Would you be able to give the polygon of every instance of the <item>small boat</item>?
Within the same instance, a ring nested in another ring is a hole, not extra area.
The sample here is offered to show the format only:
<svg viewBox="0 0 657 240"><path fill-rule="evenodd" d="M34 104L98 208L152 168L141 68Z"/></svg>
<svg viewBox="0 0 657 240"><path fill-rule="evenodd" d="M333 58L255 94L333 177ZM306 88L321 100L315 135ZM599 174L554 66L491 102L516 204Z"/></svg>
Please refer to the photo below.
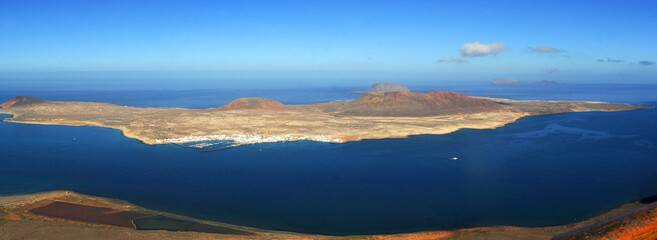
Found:
<svg viewBox="0 0 657 240"><path fill-rule="evenodd" d="M452 157L451 160L458 160L458 158L456 157Z"/></svg>

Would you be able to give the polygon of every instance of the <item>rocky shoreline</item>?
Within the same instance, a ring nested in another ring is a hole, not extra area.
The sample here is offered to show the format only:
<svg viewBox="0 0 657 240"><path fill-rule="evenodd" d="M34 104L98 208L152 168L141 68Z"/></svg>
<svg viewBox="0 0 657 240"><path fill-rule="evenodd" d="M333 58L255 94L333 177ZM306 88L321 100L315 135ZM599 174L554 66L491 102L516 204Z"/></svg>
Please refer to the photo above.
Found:
<svg viewBox="0 0 657 240"><path fill-rule="evenodd" d="M220 135L190 136L188 137L175 138L159 139L154 139L155 143L173 143L177 144L197 142L214 141L221 141L226 140L234 142L237 145L242 145L264 143L286 142L293 141L301 141L305 140L309 141L333 143L342 143L345 141L339 138L334 138L321 135L317 136L293 136L289 135L269 136L257 134L232 134L230 135L222 134Z"/></svg>

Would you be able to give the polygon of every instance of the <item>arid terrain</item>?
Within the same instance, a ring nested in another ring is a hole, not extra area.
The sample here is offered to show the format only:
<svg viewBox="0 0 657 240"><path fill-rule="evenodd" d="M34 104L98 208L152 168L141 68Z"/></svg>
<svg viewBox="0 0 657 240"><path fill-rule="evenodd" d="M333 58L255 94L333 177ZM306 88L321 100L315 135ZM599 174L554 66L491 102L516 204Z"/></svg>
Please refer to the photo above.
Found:
<svg viewBox="0 0 657 240"><path fill-rule="evenodd" d="M274 100L255 98L241 98L217 108L205 109L141 108L94 102L70 102L46 101L33 97L20 96L1 105L0 113L14 115L4 121L22 123L79 126L97 126L122 130L125 136L138 139L147 144L178 143L211 140L235 140L238 145L267 142L306 140L340 143L369 139L400 138L422 134L447 134L463 128L482 129L493 129L513 122L522 117L571 112L600 111L625 111L646 107L637 105L582 101L521 101L467 96L452 92L370 92L352 101L299 105L285 105Z"/></svg>
<svg viewBox="0 0 657 240"><path fill-rule="evenodd" d="M495 98L471 97L451 92L370 92L353 101L298 105L285 105L277 101L257 98L242 98L217 108L202 109L136 108L105 103L45 101L37 98L20 96L1 105L0 112L14 115L6 121L22 123L104 127L122 130L126 136L138 139L148 144L175 143L219 138L236 140L241 144L282 141L309 140L339 143L366 139L397 138L420 134L446 134L462 128L487 129L503 126L523 117L559 113L593 111L623 111L646 107L637 105L581 101L521 101ZM585 221L561 226L533 228L506 226L401 234L339 237L277 232L213 222L209 222L141 208L126 202L61 191L35 194L0 197L0 239L311 239L572 239L654 239L657 233L657 204L647 200L626 204L604 214ZM138 221L150 223L140 229Z"/></svg>
<svg viewBox="0 0 657 240"><path fill-rule="evenodd" d="M122 201L91 196L65 191L54 191L34 194L0 197L0 239L421 239L552 239L626 239L655 239L657 235L657 205L652 198L623 205L604 214L581 222L560 226L534 228L505 226L472 228L448 231L440 231L385 235L359 236L344 236L340 237L277 232L231 225L221 223L204 221L146 209ZM154 215L165 216L196 223L206 227L175 231L157 230L137 230L130 222L140 218L148 217ZM216 230L210 233L208 229Z"/></svg>

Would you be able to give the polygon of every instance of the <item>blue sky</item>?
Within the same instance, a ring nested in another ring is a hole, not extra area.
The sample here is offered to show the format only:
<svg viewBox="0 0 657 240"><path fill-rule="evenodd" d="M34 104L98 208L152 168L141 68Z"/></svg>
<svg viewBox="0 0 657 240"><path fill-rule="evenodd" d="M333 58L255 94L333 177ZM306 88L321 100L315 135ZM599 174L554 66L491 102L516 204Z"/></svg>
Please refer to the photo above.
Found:
<svg viewBox="0 0 657 240"><path fill-rule="evenodd" d="M657 1L217 1L49 1L5 0L0 8L0 79L17 78L117 78L129 76L151 78L192 78L325 79L361 79L489 82L496 78L514 78L524 81L552 80L570 82L657 82ZM467 63L452 60L467 59Z"/></svg>

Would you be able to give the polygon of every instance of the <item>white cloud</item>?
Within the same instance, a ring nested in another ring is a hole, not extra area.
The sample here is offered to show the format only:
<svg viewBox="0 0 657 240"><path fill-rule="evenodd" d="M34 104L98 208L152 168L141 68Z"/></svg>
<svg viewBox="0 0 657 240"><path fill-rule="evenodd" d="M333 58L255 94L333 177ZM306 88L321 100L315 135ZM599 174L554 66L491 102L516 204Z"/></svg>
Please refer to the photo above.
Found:
<svg viewBox="0 0 657 240"><path fill-rule="evenodd" d="M504 44L495 42L490 44L482 44L477 41L473 43L466 43L462 45L459 49L461 52L461 57L477 57L491 55L497 55L499 52L510 49Z"/></svg>
<svg viewBox="0 0 657 240"><path fill-rule="evenodd" d="M496 55L502 51L510 49L504 44L495 42L490 44L482 44L477 41L473 43L466 43L462 45L459 49L461 51L461 55L457 57L451 57L449 61L447 58L441 58L436 61L439 63L448 62L452 62L469 63L469 57L478 57L490 55Z"/></svg>

